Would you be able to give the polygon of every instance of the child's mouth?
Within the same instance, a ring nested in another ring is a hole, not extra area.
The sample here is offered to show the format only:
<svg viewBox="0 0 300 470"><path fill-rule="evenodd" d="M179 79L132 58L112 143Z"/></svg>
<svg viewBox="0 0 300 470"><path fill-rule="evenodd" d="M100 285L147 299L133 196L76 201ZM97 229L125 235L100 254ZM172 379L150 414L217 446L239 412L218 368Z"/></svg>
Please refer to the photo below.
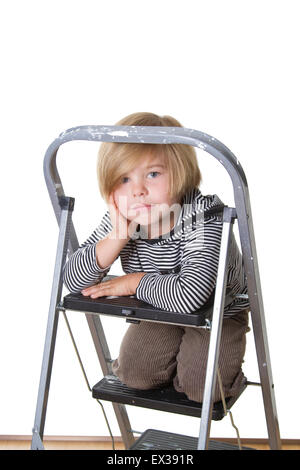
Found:
<svg viewBox="0 0 300 470"><path fill-rule="evenodd" d="M147 204L143 205L135 206L133 210L140 211L144 210L148 210L151 209L152 205L145 205Z"/></svg>

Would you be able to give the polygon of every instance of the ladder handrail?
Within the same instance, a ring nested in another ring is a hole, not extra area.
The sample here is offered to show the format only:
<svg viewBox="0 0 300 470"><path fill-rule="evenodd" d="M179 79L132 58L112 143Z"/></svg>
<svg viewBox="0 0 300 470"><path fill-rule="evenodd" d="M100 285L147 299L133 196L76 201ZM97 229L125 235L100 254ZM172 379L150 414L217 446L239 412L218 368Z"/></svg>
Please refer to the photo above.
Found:
<svg viewBox="0 0 300 470"><path fill-rule="evenodd" d="M63 132L51 143L46 152L44 159L44 175L50 196L53 204L53 197L57 192L59 196L64 196L62 185L56 164L56 155L59 148L65 143L76 140L106 142L131 143L170 144L174 143L181 144L185 144L200 148L215 157L226 169L232 180L235 194L243 193L248 207L248 187L246 177L242 167L237 158L224 144L215 138L205 133L193 129L177 127L143 126L103 126L92 125L88 126L80 126L69 129ZM54 206L55 214L59 220L60 215L59 207L55 202Z"/></svg>

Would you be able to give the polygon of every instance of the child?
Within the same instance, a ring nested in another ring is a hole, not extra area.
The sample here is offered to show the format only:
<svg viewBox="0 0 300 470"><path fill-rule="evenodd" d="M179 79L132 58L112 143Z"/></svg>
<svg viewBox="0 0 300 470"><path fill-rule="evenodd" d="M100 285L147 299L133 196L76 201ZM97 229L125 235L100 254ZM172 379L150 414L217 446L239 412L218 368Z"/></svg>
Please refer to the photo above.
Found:
<svg viewBox="0 0 300 470"><path fill-rule="evenodd" d="M91 235L68 260L64 268L64 284L73 293L78 293L95 298L103 296L133 296L162 310L193 313L208 301L215 287L222 230L222 219L216 209L223 205L217 195L203 196L198 187L201 181L201 176L194 147L183 144L130 144L103 142L99 151L97 170L100 192L110 207L100 224ZM138 389L158 388L171 383L177 391L185 393L189 399L199 402L203 401L205 375L210 332L205 329L142 321L128 327L120 348L119 357L112 363L112 370L126 386ZM244 376L241 367L245 350L249 305L248 300L237 299L225 308L220 348L219 365L225 397L233 396L238 393ZM246 294L247 290L242 258L233 235L230 247L227 286L236 294ZM115 125L183 127L175 118L145 112L130 114ZM105 282L101 282L119 255L123 269L126 274ZM204 217L194 223L192 231L190 222L192 213L202 213ZM222 399L218 384L214 396L214 402Z"/></svg>

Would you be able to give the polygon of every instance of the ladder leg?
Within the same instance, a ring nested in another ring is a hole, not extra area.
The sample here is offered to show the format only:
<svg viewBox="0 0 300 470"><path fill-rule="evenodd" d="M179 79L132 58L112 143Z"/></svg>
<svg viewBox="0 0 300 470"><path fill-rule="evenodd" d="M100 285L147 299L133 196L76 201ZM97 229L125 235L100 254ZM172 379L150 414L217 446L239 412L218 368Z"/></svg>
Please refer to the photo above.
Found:
<svg viewBox="0 0 300 470"><path fill-rule="evenodd" d="M62 287L62 270L66 259L69 235L71 219L74 203L74 198L60 197L61 210L60 226L55 264L50 303L46 334L38 394L31 447L32 450L39 450L43 449L43 437L46 413L50 383L55 345L59 313L57 307L61 299Z"/></svg>
<svg viewBox="0 0 300 470"><path fill-rule="evenodd" d="M271 368L266 331L265 322L264 318L262 318L261 312L251 309L251 315L254 335L256 351L261 382L263 399L270 446L271 450L281 450L281 441L275 400L274 387Z"/></svg>
<svg viewBox="0 0 300 470"><path fill-rule="evenodd" d="M233 219L235 211L231 208L225 207L223 215L223 226L219 260L219 264L216 284L212 322L209 347L206 374L203 402L201 417L200 431L197 450L204 450L208 448L213 402L213 396L215 388L217 372L219 352L225 297L227 281L227 266L228 252L232 231Z"/></svg>
<svg viewBox="0 0 300 470"><path fill-rule="evenodd" d="M268 343L266 326L258 263L252 219L250 204L246 215L244 206L239 207L240 202L238 197L237 199L238 219L242 251L247 279L248 291L255 344L263 396L265 414L269 438L269 443L272 450L281 450L281 443L274 388Z"/></svg>
<svg viewBox="0 0 300 470"><path fill-rule="evenodd" d="M98 315L86 314L88 324L103 374L107 375L112 373L111 366L111 357L102 325L102 324ZM114 403L112 403L114 410L118 423L124 444L126 449L128 449L133 445L135 441L131 428L125 405Z"/></svg>

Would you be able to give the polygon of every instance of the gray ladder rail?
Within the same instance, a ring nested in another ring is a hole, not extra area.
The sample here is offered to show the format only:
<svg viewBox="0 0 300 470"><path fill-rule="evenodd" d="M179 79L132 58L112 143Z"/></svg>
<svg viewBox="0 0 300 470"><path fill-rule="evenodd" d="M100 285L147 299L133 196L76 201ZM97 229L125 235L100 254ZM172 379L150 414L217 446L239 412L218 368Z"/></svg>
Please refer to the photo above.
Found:
<svg viewBox="0 0 300 470"><path fill-rule="evenodd" d="M216 285L215 296L212 320L208 355L206 373L203 401L198 446L198 450L203 450L208 449L213 403L213 396L215 389L218 363L224 308L224 304L228 272L227 268L229 248L232 234L233 223L236 216L235 209L226 207L225 206L223 214L223 225L219 261Z"/></svg>
<svg viewBox="0 0 300 470"><path fill-rule="evenodd" d="M38 394L32 440L31 449L43 449L43 437L46 413L49 391L55 346L59 311L58 313L57 306L61 299L62 287L62 270L66 259L70 228L71 218L74 205L74 198L60 198L61 210L60 226L52 287L45 342Z"/></svg>
<svg viewBox="0 0 300 470"><path fill-rule="evenodd" d="M59 224L59 234L50 303L42 363L34 423L31 445L32 450L44 450L43 439L47 408L56 339L59 313L60 309L63 283L62 277L63 269L66 260L67 252L67 247L69 242L72 212L74 207L74 198L62 197L58 198L62 209ZM86 317L100 365L103 373L105 375L111 372L111 357L99 316L86 314ZM128 449L134 444L135 440L131 428L125 406L121 404L112 403L119 426L125 447Z"/></svg>
<svg viewBox="0 0 300 470"><path fill-rule="evenodd" d="M238 159L222 142L209 135L194 129L175 127L88 125L75 127L67 130L60 134L49 146L44 157L44 175L49 194L58 224L60 219L61 209L58 201L60 196L64 196L63 186L57 169L56 160L58 150L65 143L76 140L99 142L137 143L184 144L200 148L214 157L222 164L230 176L234 191L235 206L237 215L241 245L248 285L248 291L257 358L263 397L265 415L271 450L281 449L281 445L279 428L271 366L259 272L252 218L250 199L246 177ZM69 253L71 254L76 251L79 245L73 223L71 223L69 243Z"/></svg>

